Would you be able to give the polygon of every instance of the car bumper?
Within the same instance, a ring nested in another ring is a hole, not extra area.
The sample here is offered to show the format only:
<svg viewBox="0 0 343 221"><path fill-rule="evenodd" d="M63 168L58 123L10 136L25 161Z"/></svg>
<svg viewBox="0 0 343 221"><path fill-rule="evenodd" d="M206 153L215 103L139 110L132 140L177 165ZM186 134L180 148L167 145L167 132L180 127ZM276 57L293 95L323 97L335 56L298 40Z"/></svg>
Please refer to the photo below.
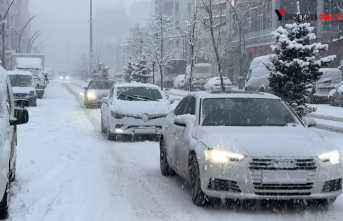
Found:
<svg viewBox="0 0 343 221"><path fill-rule="evenodd" d="M137 119L129 117L125 117L122 119L117 119L113 118L109 119L110 129L111 133L119 135L125 135L144 134L148 134L157 135L161 134L161 132L162 128L165 123L165 118L163 118L153 119L146 122L141 119Z"/></svg>
<svg viewBox="0 0 343 221"><path fill-rule="evenodd" d="M263 181L263 175L271 171L269 170L257 170L249 169L249 162L245 160L243 162L228 164L219 164L208 161L206 161L204 166L200 167L200 171L202 183L201 187L204 193L212 197L224 199L261 199L278 200L301 199L307 200L318 199L325 199L334 198L340 195L342 190L342 165L319 162L321 160L314 160L317 166L316 170L282 170L270 170L281 174L283 172L287 174L287 180L281 177L275 182L267 182ZM304 176L306 181L302 182L295 179L299 179L299 174ZM328 190L328 185L333 188ZM296 174L298 175L294 177L291 176Z"/></svg>

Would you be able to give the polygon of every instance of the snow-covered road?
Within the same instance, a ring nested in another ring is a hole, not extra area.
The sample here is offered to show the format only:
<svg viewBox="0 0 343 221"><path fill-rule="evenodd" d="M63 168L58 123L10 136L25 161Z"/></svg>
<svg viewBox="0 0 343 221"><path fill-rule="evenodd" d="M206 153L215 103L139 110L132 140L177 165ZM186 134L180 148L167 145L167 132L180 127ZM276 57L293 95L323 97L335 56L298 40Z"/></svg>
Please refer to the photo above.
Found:
<svg viewBox="0 0 343 221"><path fill-rule="evenodd" d="M73 221L170 220L229 220L266 221L285 220L289 221L300 220L343 220L343 197L338 198L337 202L327 209L282 203L266 205L251 210L234 206L230 207L217 206L199 207L192 204L188 185L178 176L170 178L164 177L160 174L159 163L159 151L157 142L109 142L100 132L100 110L83 110L81 93L84 89L68 83L64 85L57 81L52 81L46 91L44 99L38 101L38 108L29 108L30 118L30 123L19 128L18 137L17 180L11 188L10 209L10 220L17 221L38 221L42 220L61 221ZM332 141L334 147L343 151L343 135L314 129Z"/></svg>

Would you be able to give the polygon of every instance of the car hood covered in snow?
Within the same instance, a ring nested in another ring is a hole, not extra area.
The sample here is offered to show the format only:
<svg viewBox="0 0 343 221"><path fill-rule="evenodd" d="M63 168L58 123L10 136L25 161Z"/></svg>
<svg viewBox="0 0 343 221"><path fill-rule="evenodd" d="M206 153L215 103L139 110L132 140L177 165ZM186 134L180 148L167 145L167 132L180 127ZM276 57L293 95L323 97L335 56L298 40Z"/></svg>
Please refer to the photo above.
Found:
<svg viewBox="0 0 343 221"><path fill-rule="evenodd" d="M208 147L213 148L217 148L250 156L276 156L280 157L287 156L296 156L300 157L305 156L316 156L324 152L332 150L319 135L309 129L302 126L290 127L211 127L198 127L194 128L193 135Z"/></svg>
<svg viewBox="0 0 343 221"><path fill-rule="evenodd" d="M32 87L12 87L12 90L14 94L20 93L24 94L28 94L32 91L35 91L35 89L32 85Z"/></svg>
<svg viewBox="0 0 343 221"><path fill-rule="evenodd" d="M155 101L128 101L116 100L114 105L111 106L111 110L123 114L138 115L145 114L145 113L150 115L163 114L168 114L171 109L171 106L169 101L165 99L161 99L163 100Z"/></svg>

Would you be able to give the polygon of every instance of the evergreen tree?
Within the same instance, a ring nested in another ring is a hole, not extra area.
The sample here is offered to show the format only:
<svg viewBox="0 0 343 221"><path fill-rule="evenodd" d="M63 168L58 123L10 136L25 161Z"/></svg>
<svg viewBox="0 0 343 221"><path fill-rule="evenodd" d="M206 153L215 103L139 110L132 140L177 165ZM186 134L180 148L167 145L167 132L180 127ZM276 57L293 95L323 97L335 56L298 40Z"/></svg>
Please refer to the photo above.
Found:
<svg viewBox="0 0 343 221"><path fill-rule="evenodd" d="M125 76L124 77L126 82L131 82L132 80L132 74L135 69L135 65L132 61L132 59L133 58L129 57L128 63L126 67L124 67L124 70L123 68Z"/></svg>
<svg viewBox="0 0 343 221"><path fill-rule="evenodd" d="M272 32L272 36L276 39L276 45L271 46L274 53L271 57L272 66L266 66L271 71L269 78L270 86L273 91L290 105L301 118L308 113L308 107L306 104L306 99L309 95L308 89L310 84L313 84L320 79L322 73L318 71L321 67L326 65L334 60L336 56L320 57L319 53L328 50L328 45L319 43L310 42L316 39L316 35L313 33L314 27L311 27L309 23L303 23L297 22L293 24L286 24L284 28L280 26L276 31Z"/></svg>
<svg viewBox="0 0 343 221"><path fill-rule="evenodd" d="M150 69L148 68L146 59L143 55L143 57L139 59L139 61L135 66L135 68L133 72L132 73L132 80L135 81L144 83L148 83L149 79L152 78L152 74L150 73Z"/></svg>

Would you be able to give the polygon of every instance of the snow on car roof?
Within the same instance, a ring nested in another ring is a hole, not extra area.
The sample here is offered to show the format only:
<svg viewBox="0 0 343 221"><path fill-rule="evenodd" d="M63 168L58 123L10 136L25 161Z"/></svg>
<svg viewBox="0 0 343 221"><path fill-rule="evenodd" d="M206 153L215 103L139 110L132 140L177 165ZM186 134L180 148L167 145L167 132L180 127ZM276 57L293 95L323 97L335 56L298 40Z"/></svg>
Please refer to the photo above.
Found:
<svg viewBox="0 0 343 221"><path fill-rule="evenodd" d="M147 87L159 89L159 86L152 84L143 83L137 82L133 82L129 83L123 83L116 86L119 87Z"/></svg>
<svg viewBox="0 0 343 221"><path fill-rule="evenodd" d="M200 92L193 92L189 94L191 95L195 95L195 96L203 99L212 98L247 98L266 99L272 99L279 100L282 99L272 94L266 93L247 92L243 92L239 91L216 94L213 94L203 91Z"/></svg>
<svg viewBox="0 0 343 221"><path fill-rule="evenodd" d="M318 82L322 82L326 80L332 80L334 82L340 82L342 79L342 71L337 68L322 68L318 70L320 71L318 72L322 72L323 74L321 78Z"/></svg>
<svg viewBox="0 0 343 221"><path fill-rule="evenodd" d="M13 71L7 71L7 74L10 75L32 75L30 76L34 75L32 73L28 71L15 70Z"/></svg>
<svg viewBox="0 0 343 221"><path fill-rule="evenodd" d="M220 77L212 77L214 78L210 78L208 81L208 83L212 83L220 81ZM228 82L232 82L228 79L230 78L224 77L223 76L223 80L227 82L230 81Z"/></svg>

